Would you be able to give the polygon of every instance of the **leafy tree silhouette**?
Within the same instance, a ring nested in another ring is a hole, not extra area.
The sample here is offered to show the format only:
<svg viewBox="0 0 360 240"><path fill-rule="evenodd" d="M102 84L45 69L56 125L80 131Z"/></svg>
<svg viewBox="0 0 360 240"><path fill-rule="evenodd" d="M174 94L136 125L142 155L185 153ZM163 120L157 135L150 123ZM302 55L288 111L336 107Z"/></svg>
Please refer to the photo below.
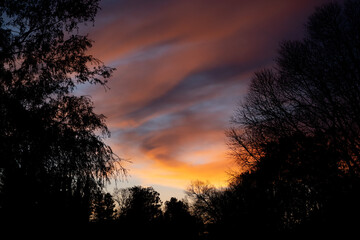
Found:
<svg viewBox="0 0 360 240"><path fill-rule="evenodd" d="M164 221L165 226L164 230L169 238L176 236L175 239L196 239L198 238L201 225L196 217L191 214L190 211L189 205L185 202L172 197L170 200L165 202Z"/></svg>
<svg viewBox="0 0 360 240"><path fill-rule="evenodd" d="M97 222L110 222L114 220L116 211L115 208L115 202L112 197L113 196L109 193L104 194L100 191L96 196L94 200L94 220Z"/></svg>
<svg viewBox="0 0 360 240"><path fill-rule="evenodd" d="M117 224L122 233L122 235L134 238L141 238L150 237L158 239L164 237L164 231L162 223L163 217L161 208L162 204L160 197L160 194L151 187L134 186L129 188L121 189L115 189L114 198L118 205L118 215Z"/></svg>
<svg viewBox="0 0 360 240"><path fill-rule="evenodd" d="M166 221L171 222L187 222L187 219L192 217L191 216L189 212L189 206L185 202L177 200L176 198L172 197L170 200L165 202L165 208L164 217Z"/></svg>
<svg viewBox="0 0 360 240"><path fill-rule="evenodd" d="M78 96L73 93L77 85L87 83L106 86L106 82L114 69L106 66L99 60L85 53L93 43L88 37L78 34L79 23L93 22L98 9L98 0L81 0L77 1L63 0L39 0L33 1L5 0L0 2L0 109L1 113L0 128L0 136L1 218L7 221L11 219L17 222L56 221L89 221L91 200L111 175L125 173L120 164L120 159L103 140L111 134L105 124L105 116L94 113L94 108L89 96ZM57 212L49 210L52 206L57 206Z"/></svg>
<svg viewBox="0 0 360 240"><path fill-rule="evenodd" d="M161 219L162 215L161 207L162 203L160 199L160 194L151 187L134 186L126 189L122 189L123 193L122 196L126 199L122 199L123 204L119 210L120 218L126 219L127 222L142 225L144 225L156 222Z"/></svg>

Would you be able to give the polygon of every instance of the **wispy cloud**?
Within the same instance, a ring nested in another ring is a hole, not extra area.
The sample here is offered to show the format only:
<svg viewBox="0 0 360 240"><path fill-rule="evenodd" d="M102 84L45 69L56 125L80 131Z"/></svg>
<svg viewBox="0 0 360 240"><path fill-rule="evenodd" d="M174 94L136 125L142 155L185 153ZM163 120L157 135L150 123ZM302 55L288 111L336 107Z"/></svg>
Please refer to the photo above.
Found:
<svg viewBox="0 0 360 240"><path fill-rule="evenodd" d="M108 123L113 133L111 143L117 154L126 158L131 158L134 163L129 166L132 174L148 183L182 187L194 179L226 181L226 171L231 165L231 161L227 156L224 131L228 126L228 121L239 99L244 95L252 72L271 64L280 41L287 39L295 39L301 35L304 22L315 6L326 1L300 0L276 0L272 1L264 0L245 1L231 0L220 1L216 0L162 0L149 1L145 0L107 0L102 2L102 10L90 35L95 41L92 53L110 65L118 68L108 86L112 89L108 92L90 87L87 91L93 96L97 111L105 114L108 118Z"/></svg>

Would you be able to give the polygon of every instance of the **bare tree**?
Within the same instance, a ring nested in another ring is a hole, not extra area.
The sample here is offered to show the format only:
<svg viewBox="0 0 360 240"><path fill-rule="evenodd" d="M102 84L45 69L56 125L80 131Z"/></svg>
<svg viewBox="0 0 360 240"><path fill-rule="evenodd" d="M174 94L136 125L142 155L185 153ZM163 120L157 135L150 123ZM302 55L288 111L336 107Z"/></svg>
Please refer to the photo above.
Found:
<svg viewBox="0 0 360 240"><path fill-rule="evenodd" d="M234 150L234 154L242 166L249 169L253 168L263 155L263 148L266 143L276 141L280 138L297 134L302 134L306 136L322 136L328 140L328 147L336 149L340 157L338 164L345 171L356 175L360 174L360 75L359 71L360 53L360 23L358 19L360 11L360 3L356 1L346 1L344 5L337 3L331 3L318 8L306 25L306 35L304 39L299 41L286 41L281 44L275 67L256 72L252 80L248 94L231 121L234 127L227 132L230 147Z"/></svg>
<svg viewBox="0 0 360 240"><path fill-rule="evenodd" d="M194 181L188 188L186 192L187 196L189 196L192 201L192 208L193 214L201 218L205 224L220 222L222 213L221 209L221 205L220 203L223 192L222 190L215 187L208 182L198 181Z"/></svg>

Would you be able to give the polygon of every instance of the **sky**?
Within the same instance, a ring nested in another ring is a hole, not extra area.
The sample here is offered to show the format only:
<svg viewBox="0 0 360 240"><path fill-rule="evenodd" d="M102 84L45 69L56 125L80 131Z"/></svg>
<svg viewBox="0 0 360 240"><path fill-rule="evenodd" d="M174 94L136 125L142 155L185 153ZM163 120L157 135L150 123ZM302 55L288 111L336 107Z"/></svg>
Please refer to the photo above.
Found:
<svg viewBox="0 0 360 240"><path fill-rule="evenodd" d="M299 39L303 36L304 25L316 6L329 1L323 0L154 0L103 0L100 4L101 9L96 17L95 24L87 29L90 38L94 40L90 53L101 60L107 65L117 68L108 84L109 90L99 86L88 86L79 88L79 92L91 96L95 106L95 112L104 114L107 118L107 124L112 134L106 141L117 155L132 162L123 164L130 171L126 181L116 183L118 188L130 187L135 185L152 186L160 195L164 202L173 196L180 199L184 197L184 190L195 180L207 181L218 187L225 186L229 177L229 173L237 169L226 144L225 130L230 127L230 119L239 103L244 97L254 72L272 65L281 41Z"/></svg>

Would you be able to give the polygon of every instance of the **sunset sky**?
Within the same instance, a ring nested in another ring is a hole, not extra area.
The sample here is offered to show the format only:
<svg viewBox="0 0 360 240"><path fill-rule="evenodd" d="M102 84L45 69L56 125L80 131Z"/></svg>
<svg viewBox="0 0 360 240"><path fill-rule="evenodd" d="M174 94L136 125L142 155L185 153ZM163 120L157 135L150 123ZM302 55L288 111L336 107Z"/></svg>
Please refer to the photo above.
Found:
<svg viewBox="0 0 360 240"><path fill-rule="evenodd" d="M316 6L329 1L323 0L103 0L93 28L88 27L89 37L95 41L90 52L106 64L117 69L108 83L110 91L98 86L93 87L85 86L78 88L82 94L91 95L95 105L95 112L107 115L107 124L113 135L107 141L117 155L132 162L124 166L130 170L127 182L118 182L118 188L136 185L151 186L160 193L164 201L173 196L180 198L184 197L184 189L194 180L208 180L216 186L224 186L228 178L227 172L237 168L229 154L224 133L229 126L229 121L237 105L247 92L247 87L254 71L271 65L281 41L298 39L302 36L304 24Z"/></svg>

